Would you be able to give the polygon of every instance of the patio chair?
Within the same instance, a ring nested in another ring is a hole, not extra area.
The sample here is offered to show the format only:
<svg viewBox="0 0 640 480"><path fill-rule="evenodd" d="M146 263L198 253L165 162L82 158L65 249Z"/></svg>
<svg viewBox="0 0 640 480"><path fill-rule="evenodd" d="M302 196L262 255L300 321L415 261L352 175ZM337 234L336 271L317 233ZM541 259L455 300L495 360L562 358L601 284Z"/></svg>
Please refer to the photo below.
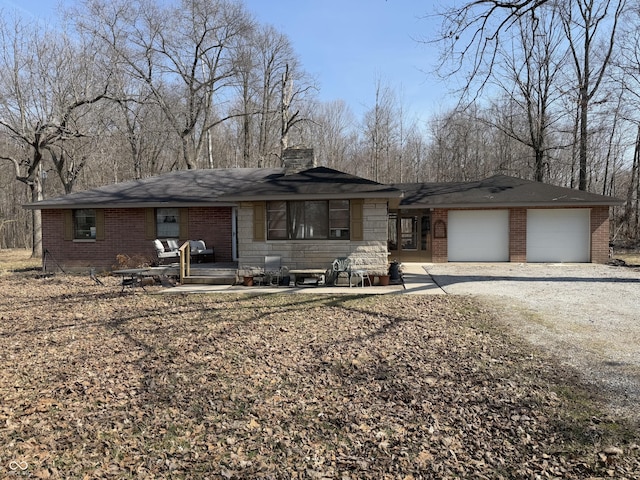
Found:
<svg viewBox="0 0 640 480"><path fill-rule="evenodd" d="M264 283L267 285L279 285L282 277L282 273L281 256L265 256L264 267Z"/></svg>
<svg viewBox="0 0 640 480"><path fill-rule="evenodd" d="M349 281L349 262L348 258L345 257L341 258L337 258L332 262L332 266L330 274L330 278L329 282L332 284L337 285L339 279L341 275L346 275L346 277Z"/></svg>
<svg viewBox="0 0 640 480"><path fill-rule="evenodd" d="M179 251L179 247L178 242L174 239L167 239L166 242L167 242L168 250L171 251Z"/></svg>
<svg viewBox="0 0 640 480"><path fill-rule="evenodd" d="M215 263L215 254L213 248L208 248L203 240L189 240L191 256L191 260L200 263L204 261L210 260Z"/></svg>
<svg viewBox="0 0 640 480"><path fill-rule="evenodd" d="M156 255L159 263L163 263L167 259L179 259L179 251L167 250L164 246L161 240L155 238L154 242L154 246L156 251Z"/></svg>
<svg viewBox="0 0 640 480"><path fill-rule="evenodd" d="M332 270L331 275L333 283L336 285L341 275L346 276L349 287L359 284L364 287L368 282L370 287L371 285L370 279L366 270L358 267L355 262L348 258L342 257L334 260L332 264ZM353 281L354 276L360 279L360 281L355 283Z"/></svg>

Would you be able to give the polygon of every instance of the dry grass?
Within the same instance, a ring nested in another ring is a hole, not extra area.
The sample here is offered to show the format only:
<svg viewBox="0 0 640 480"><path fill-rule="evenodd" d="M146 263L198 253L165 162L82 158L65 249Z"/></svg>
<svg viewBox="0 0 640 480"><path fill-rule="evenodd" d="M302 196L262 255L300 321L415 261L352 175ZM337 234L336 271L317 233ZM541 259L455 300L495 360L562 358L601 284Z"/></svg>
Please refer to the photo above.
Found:
<svg viewBox="0 0 640 480"><path fill-rule="evenodd" d="M510 478L576 478L597 477L637 478L640 472L637 431L623 419L609 418L575 377L538 352L498 331L491 312L472 300L453 297L390 296L386 297L273 295L256 296L158 295L158 286L144 293L121 295L116 278L104 277L105 286L96 285L86 276L57 275L44 279L32 274L4 274L0 284L0 476L11 475L11 465L36 478L198 478ZM609 457L602 451L612 442L625 453Z"/></svg>
<svg viewBox="0 0 640 480"><path fill-rule="evenodd" d="M14 272L34 270L41 268L42 264L41 258L31 258L31 250L21 249L0 249L0 275L5 275Z"/></svg>
<svg viewBox="0 0 640 480"><path fill-rule="evenodd" d="M640 266L640 252L616 253L614 254L614 258L623 260L627 265L634 266Z"/></svg>

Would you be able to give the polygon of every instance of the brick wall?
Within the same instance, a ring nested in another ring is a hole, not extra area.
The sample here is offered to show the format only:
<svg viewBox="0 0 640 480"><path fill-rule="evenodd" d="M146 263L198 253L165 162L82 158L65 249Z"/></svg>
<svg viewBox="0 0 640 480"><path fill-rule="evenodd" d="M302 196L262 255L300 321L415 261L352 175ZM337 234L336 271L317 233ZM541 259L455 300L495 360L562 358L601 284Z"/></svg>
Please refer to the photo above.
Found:
<svg viewBox="0 0 640 480"><path fill-rule="evenodd" d="M128 209L104 209L104 240L64 240L64 210L42 210L43 249L51 253L46 262L48 267L55 268L54 260L66 270L83 270L94 267L100 270L110 269L116 265L116 255L123 254L133 257L145 258L149 261L155 260L155 250L151 240L145 237L145 208ZM231 207L200 207L189 209L189 239L203 239L208 247L215 248L216 262L232 262Z"/></svg>
<svg viewBox="0 0 640 480"><path fill-rule="evenodd" d="M199 207L197 208L189 208L189 238L196 240L204 240L207 246L215 248L215 254L216 262L232 262L232 211L231 207Z"/></svg>
<svg viewBox="0 0 640 480"><path fill-rule="evenodd" d="M510 233L509 246L509 254L510 262L526 262L526 247L527 235L526 231L527 227L527 212L525 208L516 208L510 209L509 222Z"/></svg>
<svg viewBox="0 0 640 480"><path fill-rule="evenodd" d="M606 206L594 207L591 210L591 263L606 263L609 258L609 241L610 237L609 214L609 207Z"/></svg>
<svg viewBox="0 0 640 480"><path fill-rule="evenodd" d="M433 243L432 244L432 263L446 263L448 260L448 242L447 238L448 234L448 209L433 209L431 218Z"/></svg>

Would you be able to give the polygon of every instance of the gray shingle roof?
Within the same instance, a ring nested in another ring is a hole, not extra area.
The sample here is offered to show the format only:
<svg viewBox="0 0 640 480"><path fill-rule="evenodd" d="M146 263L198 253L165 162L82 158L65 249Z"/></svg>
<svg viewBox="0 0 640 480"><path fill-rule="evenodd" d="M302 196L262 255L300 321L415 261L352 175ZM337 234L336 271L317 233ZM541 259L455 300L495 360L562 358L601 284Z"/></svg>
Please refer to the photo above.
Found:
<svg viewBox="0 0 640 480"><path fill-rule="evenodd" d="M27 205L28 208L71 208L115 207L200 206L230 204L221 198L225 194L239 190L273 175L282 175L283 169L249 168L225 169L184 170L171 172L148 178L118 183L45 200Z"/></svg>
<svg viewBox="0 0 640 480"><path fill-rule="evenodd" d="M295 197L309 199L320 198L324 199L337 198L345 199L356 198L399 198L402 194L401 190L388 185L382 184L356 176L325 167L316 167L297 173L279 176L275 175L223 197L228 200L240 201L263 200L282 200L291 199Z"/></svg>
<svg viewBox="0 0 640 480"><path fill-rule="evenodd" d="M480 181L413 184L397 184L393 186L404 190L404 196L401 202L401 208L437 207L444 208L470 207L559 206L582 206L613 205L623 203L619 199L583 191L536 182L503 175L496 175Z"/></svg>
<svg viewBox="0 0 640 480"><path fill-rule="evenodd" d="M285 176L283 168L246 168L191 170L176 171L144 179L119 183L49 199L26 205L30 208L160 207L232 205L239 201L291 199L374 198L399 198L404 194L400 204L401 208L431 208L533 206L584 206L621 204L621 200L615 198L502 175L497 175L480 181L436 183L386 185L325 167L318 167Z"/></svg>

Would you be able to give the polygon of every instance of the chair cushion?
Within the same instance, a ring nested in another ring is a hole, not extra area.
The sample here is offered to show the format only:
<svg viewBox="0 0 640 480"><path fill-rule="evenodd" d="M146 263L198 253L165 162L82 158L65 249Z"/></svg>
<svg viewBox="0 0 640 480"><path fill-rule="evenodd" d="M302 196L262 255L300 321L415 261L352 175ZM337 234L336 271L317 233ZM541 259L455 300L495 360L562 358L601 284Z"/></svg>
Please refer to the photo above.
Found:
<svg viewBox="0 0 640 480"><path fill-rule="evenodd" d="M159 252L164 252L165 250L164 246L160 240L159 239L155 239L154 242L155 249Z"/></svg>
<svg viewBox="0 0 640 480"><path fill-rule="evenodd" d="M206 245L204 241L200 240L190 240L190 246L191 252L195 253L199 253L206 250Z"/></svg>

